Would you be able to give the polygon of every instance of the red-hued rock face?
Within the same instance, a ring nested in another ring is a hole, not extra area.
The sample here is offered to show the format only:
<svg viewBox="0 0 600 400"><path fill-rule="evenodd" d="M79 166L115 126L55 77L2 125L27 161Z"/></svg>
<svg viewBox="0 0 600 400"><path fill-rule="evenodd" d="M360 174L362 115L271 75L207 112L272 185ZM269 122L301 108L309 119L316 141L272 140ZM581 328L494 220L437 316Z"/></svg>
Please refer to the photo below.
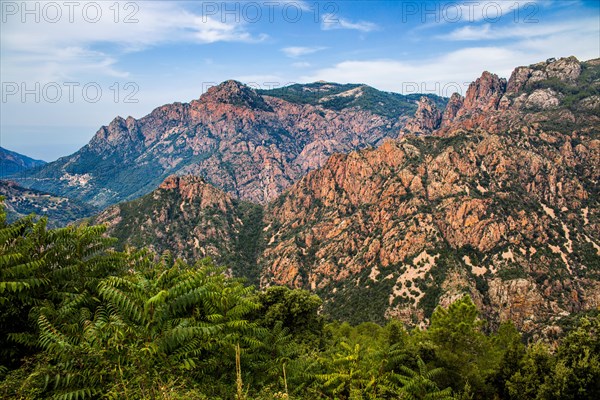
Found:
<svg viewBox="0 0 600 400"><path fill-rule="evenodd" d="M561 102L566 95L548 87L535 87L541 82L549 80L556 81L568 86L574 86L582 71L582 65L574 56L557 60L552 59L526 67L516 67L508 81L486 71L474 82L469 87L463 100L457 93L450 98L442 117L441 128L432 134L440 136L451 135L453 131L480 129L495 132L511 130L531 129L530 126L548 119L545 112L560 109ZM600 96L592 96L580 100L578 108L588 112L584 116L588 121L588 125L594 120L593 111L600 111ZM560 116L556 116L557 120L574 121L575 118L570 110L563 109ZM595 59L585 63L591 67L597 64Z"/></svg>
<svg viewBox="0 0 600 400"><path fill-rule="evenodd" d="M513 72L508 82L507 89L507 94L514 94L520 92L529 84L552 78L568 83L572 83L580 76L582 68L580 63L574 56L557 60L544 62L532 65L528 67L517 67Z"/></svg>
<svg viewBox="0 0 600 400"><path fill-rule="evenodd" d="M457 116L458 112L463 107L464 101L464 97L457 93L454 93L451 97L443 113L442 118L441 125L446 126L453 122Z"/></svg>
<svg viewBox="0 0 600 400"><path fill-rule="evenodd" d="M469 86L462 106L457 115L459 117L468 113L481 112L486 112L494 110L497 110L500 100L506 89L506 80L499 77L486 71L474 82Z"/></svg>
<svg viewBox="0 0 600 400"><path fill-rule="evenodd" d="M429 134L440 126L442 119L442 112L437 107L433 101L424 95L420 100L414 117L408 120L404 130L409 133L422 134Z"/></svg>
<svg viewBox="0 0 600 400"><path fill-rule="evenodd" d="M507 81L487 72L471 85L464 100L458 93L450 98L437 131L438 115L426 99L422 99L415 117L407 122L406 129L418 134L431 129L432 136L408 135L375 148L332 157L322 168L309 173L268 207L265 233L268 244L262 256L263 284L282 284L315 289L325 300L326 311L334 313L344 309L349 292L369 298L369 308L385 310L385 315L413 323L415 318L422 321L431 291L440 290L438 301L443 305L468 292L489 318L514 321L521 330L534 332L560 314L597 307L600 300L600 285L590 269L600 254L600 223L598 205L594 198L600 178L600 118L585 107L570 109L560 102L562 94L552 89L531 89L517 81L523 73L516 69L509 88L522 87L514 93L507 93ZM572 83L581 69L570 59L547 62L537 70ZM561 128L560 123L570 122L575 128Z"/></svg>
<svg viewBox="0 0 600 400"><path fill-rule="evenodd" d="M259 110L272 111L272 109L267 105L262 97L256 93L256 91L245 85L237 81L232 80L228 80L219 85L215 86L209 88L206 93L201 96L200 101L207 103L215 103L228 104L239 107L245 107Z"/></svg>
<svg viewBox="0 0 600 400"><path fill-rule="evenodd" d="M600 306L600 285L595 267L600 253L600 214L597 197L600 174L600 113L596 112L600 96L589 92L589 80L582 83L581 77L597 76L598 60L582 64L571 58L517 68L508 82L487 71L470 86L465 98L454 94L442 114L428 98L421 99L414 118L395 120L352 107L337 111L262 95L234 81L225 82L191 103L166 105L139 120L118 118L98 133L89 150L114 151L120 158L108 161L159 169L163 176L176 172L146 197L106 209L98 219L135 243L150 243L158 250L171 249L174 253L194 259L207 255L222 257L240 250L240 236L266 242L251 257L260 267L262 285L282 284L315 290L325 301L325 309L336 317L354 315L356 304L362 304L377 317L398 317L409 323L421 322L436 304L446 304L468 292L487 316L496 321L513 320L523 331L534 332L544 324L554 324L555 317ZM96 177L75 173L61 176L69 186L88 187ZM247 210L258 206L240 202L239 197L266 205L247 220ZM251 234L239 235L250 226L258 229ZM263 225L257 228L260 212L264 211ZM353 96L363 93L363 87L352 89ZM353 151L373 143L378 147Z"/></svg>
<svg viewBox="0 0 600 400"><path fill-rule="evenodd" d="M192 200L199 201L198 206L201 209L210 207L219 209L224 212L233 207L233 201L231 196L205 182L203 178L195 176L170 176L159 186L159 190L163 190L167 191L176 192L179 197L185 200Z"/></svg>
<svg viewBox="0 0 600 400"><path fill-rule="evenodd" d="M331 154L338 152L344 153L369 146L378 146L384 139L398 137L408 117L398 119L387 117L355 107L333 110L316 105L292 103L279 98L258 94L255 90L236 81L227 81L210 89L198 99L188 103L175 103L158 107L145 117L138 119L118 117L107 126L100 129L89 144L63 163L70 169L72 165L82 170L78 163L85 159L92 178L86 189L73 192L78 196L89 191L96 193L89 201L102 206L134 194L119 193L143 181L145 186L137 191L135 195L147 193L160 184L160 178L170 174L203 176L207 181L239 198L264 204L273 199L307 172L323 165ZM103 178L96 175L110 169L116 170L107 181L108 185L118 175L124 182L110 191L94 185ZM148 173L136 178L119 174L129 169L134 173L147 167ZM112 160L100 171L93 171L99 160ZM362 92L360 87L350 95L359 97Z"/></svg>

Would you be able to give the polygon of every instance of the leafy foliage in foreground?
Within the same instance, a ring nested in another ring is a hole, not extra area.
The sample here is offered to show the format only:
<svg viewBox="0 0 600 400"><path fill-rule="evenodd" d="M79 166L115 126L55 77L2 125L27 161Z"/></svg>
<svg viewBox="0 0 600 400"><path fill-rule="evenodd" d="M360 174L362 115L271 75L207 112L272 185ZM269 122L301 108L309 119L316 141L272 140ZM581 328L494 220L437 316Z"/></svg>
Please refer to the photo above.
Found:
<svg viewBox="0 0 600 400"><path fill-rule="evenodd" d="M4 214L0 213L0 292L1 398L44 399L303 399L581 399L600 398L600 321L597 316L580 320L555 351L539 342L526 348L519 333L509 323L487 334L470 297L465 297L445 308L438 307L433 313L429 329L408 331L398 321L389 321L384 327L370 322L354 326L344 323L324 323L320 298L305 291L274 287L258 293L237 279L229 278L207 258L191 266L165 255L160 258L146 251L116 252L110 249L114 241L104 237L102 227L84 226L47 230L45 221L26 218L7 225Z"/></svg>

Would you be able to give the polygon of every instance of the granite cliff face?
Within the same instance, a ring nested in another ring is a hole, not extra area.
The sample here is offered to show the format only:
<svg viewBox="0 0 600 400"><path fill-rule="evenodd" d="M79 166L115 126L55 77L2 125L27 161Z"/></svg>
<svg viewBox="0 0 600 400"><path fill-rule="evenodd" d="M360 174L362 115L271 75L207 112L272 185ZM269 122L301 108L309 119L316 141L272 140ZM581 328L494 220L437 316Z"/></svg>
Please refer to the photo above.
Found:
<svg viewBox="0 0 600 400"><path fill-rule="evenodd" d="M450 135L457 131L469 129L482 129L496 133L508 130L521 129L537 129L569 131L576 130L588 131L597 128L600 123L600 84L599 80L600 58L581 63L574 56L557 60L552 59L526 67L517 67L507 82L493 74L486 72L470 86L464 99L458 94L453 95L445 110L440 129L435 133L440 136Z"/></svg>
<svg viewBox="0 0 600 400"><path fill-rule="evenodd" d="M408 117L414 113L417 104L408 96L387 94L365 86L353 85L347 90L346 85L328 84L298 85L293 99L280 90L258 92L235 81L228 81L210 89L197 100L187 103L175 103L159 107L141 119L116 117L108 126L102 127L85 147L71 156L59 159L39 171L18 177L21 185L63 194L101 207L141 196L153 190L168 176L173 174L202 176L210 183L239 198L263 204L273 199L308 171L321 167L331 154L379 145L384 138L397 138ZM384 113L387 101L395 111L389 115ZM320 92L319 99L305 93Z"/></svg>
<svg viewBox="0 0 600 400"><path fill-rule="evenodd" d="M323 168L309 173L268 207L265 235L267 245L262 257L263 285L282 284L313 289L325 299L326 310L338 317L357 321L395 316L414 324L425 320L437 304L446 304L467 292L495 320L513 320L522 331L532 332L562 316L600 306L600 237L598 191L600 156L600 115L588 107L600 91L600 69L597 60L583 63L571 58L517 68L508 82L487 72L471 85L464 99L456 95L450 100L438 128L429 136L409 135L374 149L333 156ZM406 127L431 128L439 117L422 101L417 116ZM549 100L538 91L555 92Z"/></svg>
<svg viewBox="0 0 600 400"><path fill-rule="evenodd" d="M430 98L423 96L419 101L417 110L414 117L408 120L404 129L405 132L419 134L430 134L439 127L442 121L442 112Z"/></svg>

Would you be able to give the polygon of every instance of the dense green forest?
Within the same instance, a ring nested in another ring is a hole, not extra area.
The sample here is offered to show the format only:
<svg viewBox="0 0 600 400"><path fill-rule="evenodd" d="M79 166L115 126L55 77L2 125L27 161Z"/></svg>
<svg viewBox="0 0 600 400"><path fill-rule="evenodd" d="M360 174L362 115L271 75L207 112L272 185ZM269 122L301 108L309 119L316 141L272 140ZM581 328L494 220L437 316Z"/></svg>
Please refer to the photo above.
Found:
<svg viewBox="0 0 600 400"><path fill-rule="evenodd" d="M348 323L332 322L320 312L322 300L306 291L274 287L259 292L205 258L190 266L165 254L159 257L145 250L114 251L115 240L105 237L103 226L74 226L48 230L46 219L29 217L8 224L3 210L0 215L0 398L19 399L347 399L600 399L600 321L597 314L575 320L557 344L529 343L508 323L494 329L479 317L474 303L466 296L447 307L434 310L428 329L407 330L399 321L388 321L384 327L370 322L351 327Z"/></svg>

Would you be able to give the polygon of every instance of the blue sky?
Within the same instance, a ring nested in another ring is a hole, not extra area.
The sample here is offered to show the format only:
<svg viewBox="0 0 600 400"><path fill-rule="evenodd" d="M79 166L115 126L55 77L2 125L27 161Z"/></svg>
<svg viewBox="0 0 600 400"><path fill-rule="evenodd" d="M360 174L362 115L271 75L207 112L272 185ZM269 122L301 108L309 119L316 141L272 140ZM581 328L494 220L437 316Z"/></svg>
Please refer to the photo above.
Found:
<svg viewBox="0 0 600 400"><path fill-rule="evenodd" d="M507 78L514 67L534 63L548 58L574 55L582 60L600 57L600 6L598 1L455 1L441 2L419 1L207 1L173 2L142 1L116 2L28 2L25 9L22 3L3 0L1 4L1 77L2 84L0 145L36 158L51 160L71 153L87 143L100 126L107 124L117 115L141 117L161 104L196 99L209 86L231 78L259 87L280 86L291 83L321 80L370 84L378 89L401 92L435 92L446 96L457 90L464 94L468 83L487 70Z"/></svg>

